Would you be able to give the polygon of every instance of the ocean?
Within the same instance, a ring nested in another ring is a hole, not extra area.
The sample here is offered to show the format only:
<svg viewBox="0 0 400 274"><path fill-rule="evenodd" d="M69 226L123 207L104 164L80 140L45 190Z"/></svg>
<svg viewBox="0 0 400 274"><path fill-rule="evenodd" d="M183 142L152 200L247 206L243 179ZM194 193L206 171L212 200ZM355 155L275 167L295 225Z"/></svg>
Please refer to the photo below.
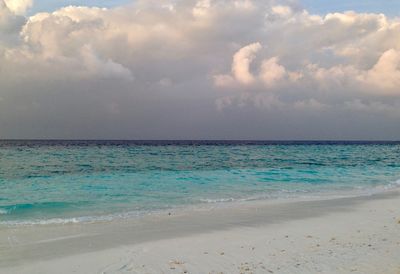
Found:
<svg viewBox="0 0 400 274"><path fill-rule="evenodd" d="M292 141L61 141L12 141L2 140L0 144L0 226L27 225L78 222L109 221L118 218L130 218L169 210L223 205L228 206L233 203L262 200L323 198L349 196L368 195L400 186L400 142Z"/></svg>

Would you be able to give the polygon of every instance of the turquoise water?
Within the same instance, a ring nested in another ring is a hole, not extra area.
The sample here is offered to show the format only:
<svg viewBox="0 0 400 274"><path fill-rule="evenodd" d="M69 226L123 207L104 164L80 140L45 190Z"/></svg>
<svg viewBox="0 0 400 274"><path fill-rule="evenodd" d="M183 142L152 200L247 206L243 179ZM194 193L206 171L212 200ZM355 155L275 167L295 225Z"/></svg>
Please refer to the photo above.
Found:
<svg viewBox="0 0 400 274"><path fill-rule="evenodd" d="M68 142L30 142L26 141L12 142L2 141L0 145L0 224L37 223L110 219L116 217L128 217L171 208L224 203L247 200L345 195L362 193L367 194L393 187L399 183L400 175L400 145L396 143L369 143L365 144L353 143L287 143L189 142Z"/></svg>

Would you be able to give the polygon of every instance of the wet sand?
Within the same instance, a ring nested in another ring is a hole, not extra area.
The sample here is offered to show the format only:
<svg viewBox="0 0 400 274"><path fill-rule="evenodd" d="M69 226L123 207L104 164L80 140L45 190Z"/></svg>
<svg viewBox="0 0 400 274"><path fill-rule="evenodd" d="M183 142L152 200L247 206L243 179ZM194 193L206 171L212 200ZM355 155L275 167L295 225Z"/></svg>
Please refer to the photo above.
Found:
<svg viewBox="0 0 400 274"><path fill-rule="evenodd" d="M368 196L325 200L272 202L250 202L212 209L173 211L135 219L87 224L43 225L19 227L0 228L0 273L400 273L400 199L399 190Z"/></svg>

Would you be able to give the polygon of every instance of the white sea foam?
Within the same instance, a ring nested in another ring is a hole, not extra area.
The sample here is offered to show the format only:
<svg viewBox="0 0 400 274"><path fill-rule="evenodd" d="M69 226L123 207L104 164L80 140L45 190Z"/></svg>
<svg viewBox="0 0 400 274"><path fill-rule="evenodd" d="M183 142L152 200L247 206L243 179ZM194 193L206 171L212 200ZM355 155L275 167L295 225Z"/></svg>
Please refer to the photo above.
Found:
<svg viewBox="0 0 400 274"><path fill-rule="evenodd" d="M0 215L3 215L8 214L8 211L4 209L0 209Z"/></svg>
<svg viewBox="0 0 400 274"><path fill-rule="evenodd" d="M306 200L339 198L352 197L371 195L393 190L400 187L400 179L399 179L392 182L385 184L374 186L356 186L352 189L320 189L316 191L308 190L301 190L297 189L293 191L282 189L282 190L269 193L265 193L246 197L238 198L222 198L218 199L200 198L199 201L200 203L211 204L226 204L238 202L243 202L265 200Z"/></svg>
<svg viewBox="0 0 400 274"><path fill-rule="evenodd" d="M6 221L0 222L0 225L13 226L23 226L46 225L62 225L84 223L107 222L117 219L123 219L132 218L145 215L151 212L145 212L133 211L129 212L114 214L95 216L85 216L69 218L58 218L42 219L20 220Z"/></svg>
<svg viewBox="0 0 400 274"><path fill-rule="evenodd" d="M398 188L400 187L400 179L397 180L392 182L387 185L384 186L384 189L389 190L391 189Z"/></svg>
<svg viewBox="0 0 400 274"><path fill-rule="evenodd" d="M75 218L60 218L42 219L28 220L24 220L8 221L0 222L0 224L8 226L23 226L42 225L64 225L68 224L85 223L89 223L99 221L105 221L105 218L101 217L98 218L94 217L77 217ZM111 217L110 219L107 220L111 220Z"/></svg>
<svg viewBox="0 0 400 274"><path fill-rule="evenodd" d="M203 203L221 203L232 202L240 200L240 199L231 198L227 198L213 199L202 198L198 200Z"/></svg>

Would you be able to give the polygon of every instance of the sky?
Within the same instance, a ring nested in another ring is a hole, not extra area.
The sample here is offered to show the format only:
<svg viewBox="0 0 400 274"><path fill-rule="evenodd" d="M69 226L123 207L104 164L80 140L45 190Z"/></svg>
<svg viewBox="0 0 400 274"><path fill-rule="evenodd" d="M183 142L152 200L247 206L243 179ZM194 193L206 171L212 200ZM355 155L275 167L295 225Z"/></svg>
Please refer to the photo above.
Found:
<svg viewBox="0 0 400 274"><path fill-rule="evenodd" d="M71 5L78 6L86 6L107 7L105 8L115 7L128 4L132 2L132 0L90 0L86 1L78 0L37 0L28 11L29 14L34 14L40 12L50 12L63 7Z"/></svg>
<svg viewBox="0 0 400 274"><path fill-rule="evenodd" d="M395 16L400 16L400 2L397 0L385 0L381 1L371 0L353 0L341 1L307 0L300 1L302 6L308 10L313 13L321 14L325 14L331 12L342 12L350 10L366 13L383 13L388 16L394 17Z"/></svg>
<svg viewBox="0 0 400 274"><path fill-rule="evenodd" d="M364 12L383 13L389 16L400 16L400 2L397 0L385 0L381 1L371 0L357 0L337 1L315 0L298 0L296 3L311 12L317 14L325 14L331 12L341 12L349 10L360 12ZM88 6L107 7L114 7L131 3L133 0L90 0L86 1L78 0L36 0L35 4L29 9L29 14L33 14L39 12L47 12L70 5Z"/></svg>
<svg viewBox="0 0 400 274"><path fill-rule="evenodd" d="M353 0L344 2L315 0L120 0L66 1L0 0L0 138L34 139L229 139L300 140L304 139L345 140L400 140L400 20L397 16L400 6L398 1Z"/></svg>

